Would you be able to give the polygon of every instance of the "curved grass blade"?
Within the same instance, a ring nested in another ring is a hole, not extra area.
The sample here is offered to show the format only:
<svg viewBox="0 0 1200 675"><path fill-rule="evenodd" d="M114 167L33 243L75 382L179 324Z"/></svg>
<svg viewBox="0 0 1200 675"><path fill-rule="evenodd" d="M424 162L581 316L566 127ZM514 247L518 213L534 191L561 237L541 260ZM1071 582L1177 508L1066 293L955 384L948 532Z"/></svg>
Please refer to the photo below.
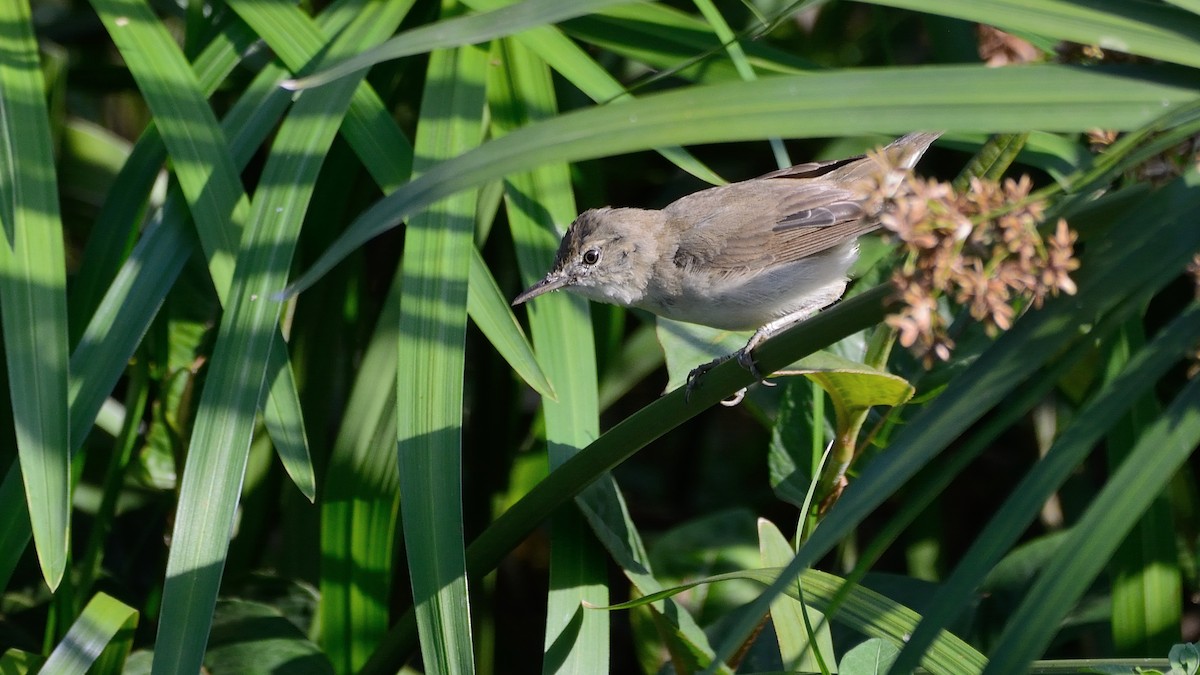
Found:
<svg viewBox="0 0 1200 675"><path fill-rule="evenodd" d="M947 16L996 26L1003 29L1034 34L1147 57L1194 67L1200 66L1200 44L1193 37L1200 34L1200 17L1181 9L1149 2L1127 2L1123 0L1089 0L1085 3L1068 0L980 0L962 3L948 3L937 0L866 0L871 3Z"/></svg>
<svg viewBox="0 0 1200 675"><path fill-rule="evenodd" d="M465 193L441 202L438 207L410 219L405 239L397 391L397 441L401 488L401 511L422 654L427 671L435 673L471 673L474 669L463 541L461 455L467 290L474 224L475 194ZM428 68L415 146L418 171L426 169L429 162L460 155L481 139L487 52L474 46L433 52Z"/></svg>
<svg viewBox="0 0 1200 675"><path fill-rule="evenodd" d="M19 458L34 541L43 578L52 591L59 585L67 565L71 504L68 408L68 348L65 257L45 89L28 1L18 0L0 5L0 23L8 27L0 37L0 300L4 340Z"/></svg>
<svg viewBox="0 0 1200 675"><path fill-rule="evenodd" d="M451 18L409 30L373 49L362 53L342 63L313 75L283 82L283 87L298 90L319 86L358 70L386 61L446 48L477 44L537 27L592 13L613 5L627 4L644 0L525 0L496 9L473 15Z"/></svg>
<svg viewBox="0 0 1200 675"><path fill-rule="evenodd" d="M555 401L557 396L549 380L543 372L531 347L509 307L506 299L477 249L472 248L468 284L468 314L488 339L522 379L540 394Z"/></svg>
<svg viewBox="0 0 1200 675"><path fill-rule="evenodd" d="M1127 128L1144 123L1167 108L1195 100L1200 93L1192 79L1141 68L1085 69L1046 65L1017 68L958 66L846 71L686 88L613 106L573 112L525 127L437 166L381 200L361 215L305 274L282 292L285 296L302 291L352 251L438 199L507 175L552 161L574 161L676 143L726 142L775 135L790 137L935 128L961 131L1011 129L1079 130L1092 127Z"/></svg>
<svg viewBox="0 0 1200 675"><path fill-rule="evenodd" d="M578 511L568 510L556 515L551 524L551 575L544 640L543 673L609 670L609 628L606 619L586 615L580 604L608 602L607 572L602 550ZM594 349L589 304L580 298L564 298L530 313L530 329L536 343L538 359L563 389L561 400L542 400L549 467L551 471L600 434ZM576 214L568 166L554 163L530 172L511 176L504 182L506 211L516 250L522 281L532 284L549 268L558 239L555 223L569 221ZM489 107L493 116L493 137L553 114L558 107L547 65L516 41L507 39L493 47L493 58L499 64L488 83Z"/></svg>

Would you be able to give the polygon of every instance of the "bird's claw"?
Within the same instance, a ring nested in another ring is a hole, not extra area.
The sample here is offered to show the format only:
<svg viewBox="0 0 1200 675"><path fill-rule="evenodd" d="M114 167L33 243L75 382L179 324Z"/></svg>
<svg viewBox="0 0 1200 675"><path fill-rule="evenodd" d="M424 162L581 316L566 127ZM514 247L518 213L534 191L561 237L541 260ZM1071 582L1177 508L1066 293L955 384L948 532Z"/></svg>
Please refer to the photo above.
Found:
<svg viewBox="0 0 1200 675"><path fill-rule="evenodd" d="M693 369L688 375L685 386L685 403L689 401L692 393L695 389L700 378L713 368L731 358L736 359L739 365L746 369L758 382L764 386L774 387L776 384L767 380L762 374L754 360L750 348L744 348L732 354L721 357ZM733 407L742 401L747 391L745 387L730 396L722 399L721 404L727 407Z"/></svg>

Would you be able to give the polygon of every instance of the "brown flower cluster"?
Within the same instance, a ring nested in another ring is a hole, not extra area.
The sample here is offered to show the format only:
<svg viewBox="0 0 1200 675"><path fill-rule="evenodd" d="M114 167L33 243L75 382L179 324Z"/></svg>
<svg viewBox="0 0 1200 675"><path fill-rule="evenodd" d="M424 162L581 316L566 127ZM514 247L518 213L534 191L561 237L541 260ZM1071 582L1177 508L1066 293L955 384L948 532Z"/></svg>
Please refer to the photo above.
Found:
<svg viewBox="0 0 1200 675"><path fill-rule="evenodd" d="M1029 198L1032 184L1027 175L1018 180L1006 179L1002 183L974 178L967 192L958 193L947 183L907 176L891 196L881 183L879 199L885 203L881 224L900 243L907 258L893 273L892 282L901 308L886 321L898 331L899 342L919 355L929 367L934 359L947 360L954 345L945 315L939 311L939 299L944 296L963 307L992 334L1011 327L1018 306L1040 307L1046 298L1062 292L1073 295L1077 289L1069 274L1080 266L1073 253L1076 236L1060 218L1051 234L1043 239L1036 226L1044 220L1045 202Z"/></svg>

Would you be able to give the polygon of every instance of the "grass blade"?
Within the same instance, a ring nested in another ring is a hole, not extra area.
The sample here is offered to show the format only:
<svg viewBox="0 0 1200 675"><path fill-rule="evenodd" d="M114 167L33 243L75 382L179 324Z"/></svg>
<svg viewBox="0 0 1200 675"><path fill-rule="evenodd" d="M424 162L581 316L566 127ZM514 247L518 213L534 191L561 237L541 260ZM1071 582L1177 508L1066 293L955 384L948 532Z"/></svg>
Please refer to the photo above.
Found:
<svg viewBox="0 0 1200 675"><path fill-rule="evenodd" d="M67 408L68 348L65 257L45 90L28 2L17 0L0 6L0 23L9 27L0 38L0 228L0 305L18 451L34 540L43 577L50 589L56 589L66 569L71 506L68 412Z"/></svg>
<svg viewBox="0 0 1200 675"><path fill-rule="evenodd" d="M405 542L425 668L431 673L469 673L474 671L463 544L461 440L467 292L476 196L465 192L410 220L405 241L397 390L397 436ZM482 133L483 84L487 52L471 46L459 49L433 52L430 59L415 147L417 158L433 161L457 156L476 144Z"/></svg>

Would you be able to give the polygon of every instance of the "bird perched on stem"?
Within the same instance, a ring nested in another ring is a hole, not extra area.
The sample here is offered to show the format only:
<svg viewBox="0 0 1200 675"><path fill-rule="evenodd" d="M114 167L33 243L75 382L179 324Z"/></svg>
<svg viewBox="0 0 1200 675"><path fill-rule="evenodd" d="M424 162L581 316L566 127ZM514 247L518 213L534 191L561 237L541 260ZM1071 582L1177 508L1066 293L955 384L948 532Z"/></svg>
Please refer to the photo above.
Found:
<svg viewBox="0 0 1200 675"><path fill-rule="evenodd" d="M600 302L640 308L666 318L728 330L757 330L743 349L696 369L689 375L688 392L698 375L732 356L762 380L750 352L768 337L806 318L840 298L846 289L848 269L857 257L857 237L879 228L880 188L893 190L941 133L918 132L901 137L872 154L831 161L804 163L741 182L709 188L680 198L661 210L607 207L585 211L577 217L563 237L550 272L512 301L515 306L548 292L565 289Z"/></svg>

